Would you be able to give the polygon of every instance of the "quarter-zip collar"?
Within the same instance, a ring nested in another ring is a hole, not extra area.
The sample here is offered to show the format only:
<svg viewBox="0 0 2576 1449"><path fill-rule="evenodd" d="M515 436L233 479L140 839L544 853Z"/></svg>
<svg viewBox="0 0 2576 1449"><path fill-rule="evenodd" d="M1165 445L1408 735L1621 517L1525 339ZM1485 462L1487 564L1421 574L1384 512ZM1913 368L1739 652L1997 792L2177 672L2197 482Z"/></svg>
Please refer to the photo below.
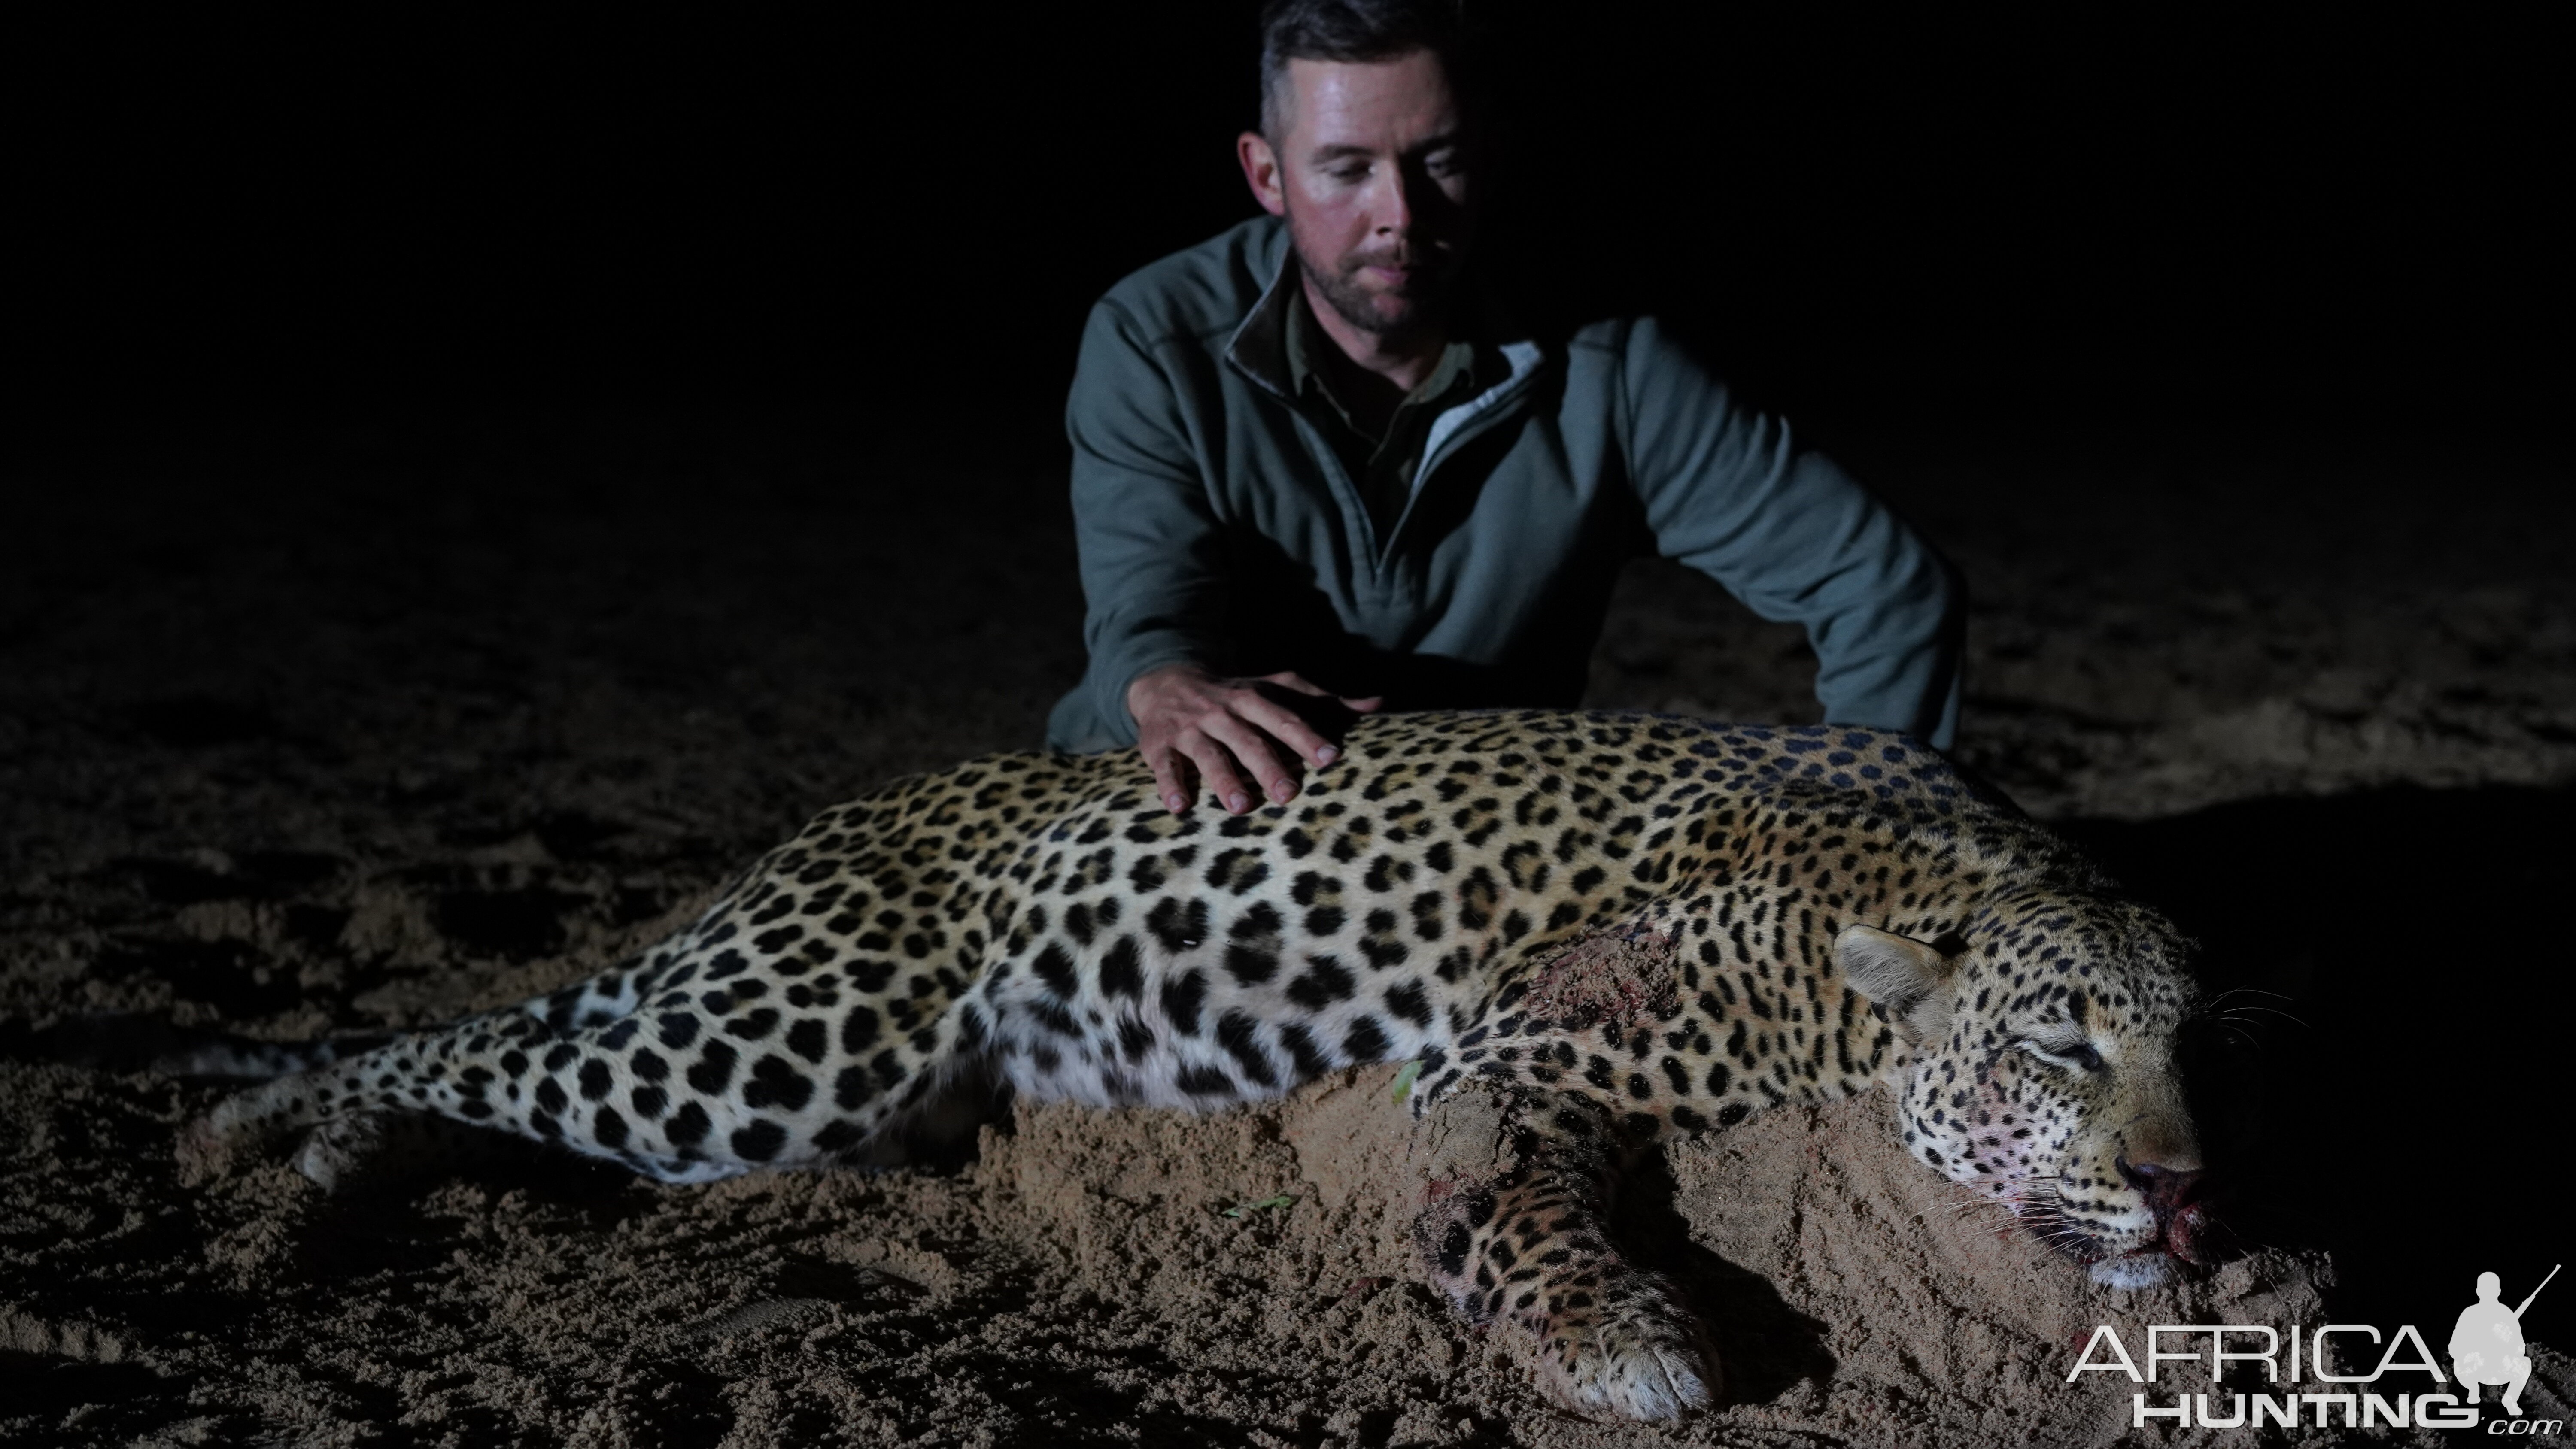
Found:
<svg viewBox="0 0 2576 1449"><path fill-rule="evenodd" d="M1287 360L1288 308L1296 296L1298 281L1294 251L1282 222L1272 222L1270 244L1277 252L1271 281L1232 333L1223 352L1228 364L1283 402L1293 403L1296 393ZM1509 373L1459 407L1481 409L1521 389L1543 359L1542 349L1525 337L1490 295L1479 289L1472 298L1473 306L1465 313L1478 321L1473 331L1503 354L1510 365ZM1430 451L1437 450L1442 437L1436 427ZM1460 411L1455 407L1442 415L1445 420Z"/></svg>
<svg viewBox="0 0 2576 1449"><path fill-rule="evenodd" d="M1508 371L1491 385L1441 413L1432 423L1404 510L1382 539L1373 536L1375 560L1383 566L1439 464L1464 444L1514 413L1546 362L1545 349L1521 333L1489 295L1479 292L1475 298L1476 328L1507 364ZM1224 354L1228 365L1294 411L1297 393L1287 360L1288 308L1295 302L1298 277L1295 255L1283 222L1272 222L1270 242L1277 256L1271 282L1228 339ZM1315 461L1342 482L1364 527L1367 511L1337 460L1320 456ZM1322 442L1307 419L1311 442Z"/></svg>

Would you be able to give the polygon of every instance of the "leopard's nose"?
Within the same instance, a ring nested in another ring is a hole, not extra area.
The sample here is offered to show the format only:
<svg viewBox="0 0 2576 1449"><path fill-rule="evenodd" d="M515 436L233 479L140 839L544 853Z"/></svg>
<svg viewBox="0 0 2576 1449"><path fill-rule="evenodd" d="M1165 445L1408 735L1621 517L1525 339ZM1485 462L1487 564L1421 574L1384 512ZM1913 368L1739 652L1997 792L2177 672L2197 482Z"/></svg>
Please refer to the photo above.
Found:
<svg viewBox="0 0 2576 1449"><path fill-rule="evenodd" d="M2133 1162L2124 1155L2115 1160L2116 1167L2128 1183L2148 1195L2151 1202L2169 1200L2178 1204L2188 1202L2196 1195L2205 1173L2200 1167L2180 1168L2150 1160Z"/></svg>
<svg viewBox="0 0 2576 1449"><path fill-rule="evenodd" d="M2206 1200L2210 1181L2204 1169L2174 1167L2150 1161L2132 1162L2123 1156L2114 1162L2124 1179L2142 1193L2157 1225L2164 1250L2194 1265L2206 1265L2215 1247L2216 1220Z"/></svg>

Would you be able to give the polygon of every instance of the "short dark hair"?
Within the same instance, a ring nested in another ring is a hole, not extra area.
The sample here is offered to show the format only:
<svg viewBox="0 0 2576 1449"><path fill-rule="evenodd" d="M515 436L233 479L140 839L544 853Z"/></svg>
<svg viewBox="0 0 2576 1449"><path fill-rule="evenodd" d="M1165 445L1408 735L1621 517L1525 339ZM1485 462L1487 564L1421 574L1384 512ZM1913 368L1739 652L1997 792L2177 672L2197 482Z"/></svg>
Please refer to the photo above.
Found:
<svg viewBox="0 0 2576 1449"><path fill-rule="evenodd" d="M1266 0L1260 15L1261 130L1273 141L1278 140L1278 107L1290 59L1364 63L1390 60L1416 50L1429 49L1441 58L1453 88L1464 94L1473 71L1474 33L1466 19L1464 0Z"/></svg>

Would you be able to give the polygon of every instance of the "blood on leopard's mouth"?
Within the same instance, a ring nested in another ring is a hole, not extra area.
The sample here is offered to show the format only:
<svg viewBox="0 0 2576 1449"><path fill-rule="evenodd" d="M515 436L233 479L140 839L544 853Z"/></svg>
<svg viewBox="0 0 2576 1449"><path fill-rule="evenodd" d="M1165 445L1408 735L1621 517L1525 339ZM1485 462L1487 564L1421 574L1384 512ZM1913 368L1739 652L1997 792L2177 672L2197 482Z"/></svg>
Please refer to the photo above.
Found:
<svg viewBox="0 0 2576 1449"><path fill-rule="evenodd" d="M2184 1262L2199 1268L2211 1267L2228 1255L2233 1239L2208 1203L2196 1201L2182 1206L2163 1222L2159 1236L2165 1251Z"/></svg>
<svg viewBox="0 0 2576 1449"><path fill-rule="evenodd" d="M2034 1178L1981 1184L1985 1192L1999 1200L2021 1229L2084 1268L2095 1281L2122 1287L2150 1286L2208 1269L2234 1255L2236 1240L2217 1216L2210 1199L2145 1196L2138 1204L2154 1216L2154 1231L2140 1239L2108 1239L2066 1209L2057 1181Z"/></svg>
<svg viewBox="0 0 2576 1449"><path fill-rule="evenodd" d="M2084 1266L2093 1281L2122 1289L2158 1286L2191 1272L2206 1270L2222 1258L2230 1238L2206 1203L2188 1203L2159 1222L2155 1235L2131 1247L2115 1251L2103 1238L2082 1228L2055 1207L2036 1207L2023 1215L2025 1225L2044 1242Z"/></svg>

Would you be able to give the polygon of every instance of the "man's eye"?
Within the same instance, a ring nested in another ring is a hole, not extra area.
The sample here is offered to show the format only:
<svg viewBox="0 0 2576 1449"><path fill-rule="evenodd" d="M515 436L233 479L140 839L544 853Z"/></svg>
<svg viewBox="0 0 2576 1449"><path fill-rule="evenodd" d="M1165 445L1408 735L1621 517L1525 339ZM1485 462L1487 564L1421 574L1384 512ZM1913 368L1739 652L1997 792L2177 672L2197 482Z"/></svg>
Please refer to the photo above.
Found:
<svg viewBox="0 0 2576 1449"><path fill-rule="evenodd" d="M1332 167L1327 174L1334 180L1347 184L1355 183L1365 180L1370 172L1366 165Z"/></svg>

